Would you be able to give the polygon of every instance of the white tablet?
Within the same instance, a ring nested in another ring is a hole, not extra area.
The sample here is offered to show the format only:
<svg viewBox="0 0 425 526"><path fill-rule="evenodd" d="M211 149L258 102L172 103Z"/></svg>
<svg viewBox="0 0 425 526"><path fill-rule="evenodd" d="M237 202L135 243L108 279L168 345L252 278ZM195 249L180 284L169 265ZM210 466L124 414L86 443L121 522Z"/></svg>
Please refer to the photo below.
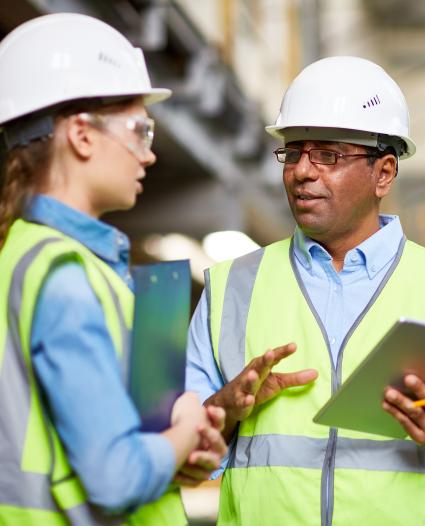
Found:
<svg viewBox="0 0 425 526"><path fill-rule="evenodd" d="M391 385L407 393L403 383L403 378L407 373L412 372L425 380L425 323L404 318L397 321L377 345L347 379L340 388L319 411L312 420L316 423L331 426L355 430L397 438L403 438L407 434L400 424L390 415L381 408L385 387Z"/></svg>

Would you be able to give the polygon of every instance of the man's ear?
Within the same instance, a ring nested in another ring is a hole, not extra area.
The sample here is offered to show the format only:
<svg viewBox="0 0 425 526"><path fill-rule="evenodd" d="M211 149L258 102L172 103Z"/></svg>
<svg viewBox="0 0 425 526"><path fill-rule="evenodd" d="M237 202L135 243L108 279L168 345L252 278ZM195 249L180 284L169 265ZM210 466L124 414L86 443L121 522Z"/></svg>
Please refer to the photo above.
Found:
<svg viewBox="0 0 425 526"><path fill-rule="evenodd" d="M92 156L95 136L95 129L78 114L68 117L66 124L66 135L68 142L75 154L83 160L88 159Z"/></svg>
<svg viewBox="0 0 425 526"><path fill-rule="evenodd" d="M392 154L388 154L376 160L375 164L375 168L377 171L376 187L375 188L376 196L381 199L386 196L389 192L391 188L393 182L397 174L398 166L398 162L396 157Z"/></svg>

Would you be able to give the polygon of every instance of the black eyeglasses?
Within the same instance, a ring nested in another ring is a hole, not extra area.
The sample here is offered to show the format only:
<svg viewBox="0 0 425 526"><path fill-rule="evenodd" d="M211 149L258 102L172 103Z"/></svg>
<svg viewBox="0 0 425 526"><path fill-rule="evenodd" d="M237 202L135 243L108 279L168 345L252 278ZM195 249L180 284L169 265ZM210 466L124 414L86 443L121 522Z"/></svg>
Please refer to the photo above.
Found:
<svg viewBox="0 0 425 526"><path fill-rule="evenodd" d="M299 162L302 154L307 152L310 162L314 164L335 165L339 158L352 157L364 158L367 157L378 157L378 155L373 153L353 154L344 154L330 150L318 149L303 150L296 148L279 148L273 152L276 156L278 162L288 164L293 164Z"/></svg>

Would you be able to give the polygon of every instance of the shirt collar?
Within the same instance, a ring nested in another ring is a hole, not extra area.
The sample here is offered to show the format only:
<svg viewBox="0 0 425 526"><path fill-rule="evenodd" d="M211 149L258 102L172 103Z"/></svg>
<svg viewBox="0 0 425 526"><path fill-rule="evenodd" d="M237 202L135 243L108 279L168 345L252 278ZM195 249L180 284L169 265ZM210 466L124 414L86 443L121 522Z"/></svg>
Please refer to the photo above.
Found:
<svg viewBox="0 0 425 526"><path fill-rule="evenodd" d="M361 254L368 273L369 278L372 279L397 253L399 246L404 234L400 222L399 217L394 215L379 215L380 229L374 234L347 253L346 260L348 255L357 252ZM305 235L298 226L295 228L293 249L295 255L304 268L311 273L313 266L313 259L332 259L328 252L318 243Z"/></svg>
<svg viewBox="0 0 425 526"><path fill-rule="evenodd" d="M311 250L313 246L317 246L322 248L318 243L314 241L310 238L304 235L304 234L297 224L295 230L293 242L293 247L294 253L297 258L304 268L310 271L312 268L312 260L313 258Z"/></svg>
<svg viewBox="0 0 425 526"><path fill-rule="evenodd" d="M394 215L380 215L380 229L373 235L361 243L357 248L364 255L367 271L370 279L374 277L376 273L380 271L388 262L396 256L401 241L404 236L399 217Z"/></svg>
<svg viewBox="0 0 425 526"><path fill-rule="evenodd" d="M33 222L43 224L57 230L81 243L102 259L115 263L124 257L128 259L129 247L129 241L126 235L113 227L82 212L68 206L54 198L49 196L39 194L33 197L28 204L24 213L24 219Z"/></svg>

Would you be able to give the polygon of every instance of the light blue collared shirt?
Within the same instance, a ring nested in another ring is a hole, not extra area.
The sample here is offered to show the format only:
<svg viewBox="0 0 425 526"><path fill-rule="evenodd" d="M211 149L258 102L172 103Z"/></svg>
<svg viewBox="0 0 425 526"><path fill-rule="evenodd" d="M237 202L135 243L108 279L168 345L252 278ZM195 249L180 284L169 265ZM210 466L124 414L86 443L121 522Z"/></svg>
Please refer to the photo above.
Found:
<svg viewBox="0 0 425 526"><path fill-rule="evenodd" d="M367 305L395 258L404 234L398 216L380 215L380 230L346 254L343 268L339 273L333 268L331 256L320 244L305 236L299 228L295 230L293 247L295 264L310 299L325 328L331 348L334 364L336 364L339 350L345 336L359 315ZM191 322L188 339L186 377L186 390L197 392L202 402L222 388L224 383L213 356L208 325L208 304L204 290Z"/></svg>
<svg viewBox="0 0 425 526"><path fill-rule="evenodd" d="M140 418L123 385L120 366L105 323L104 314L81 266L69 261L50 273L39 295L33 323L31 346L35 371L46 397L55 426L66 448L70 462L82 481L91 502L109 510L120 511L157 499L167 488L175 471L175 458L174 451L169 441L159 434L143 432ZM25 215L25 219L50 226L79 241L109 265L132 288L132 280L129 270L129 243L127 237L115 228L67 206L51 197L39 195L33 199Z"/></svg>

